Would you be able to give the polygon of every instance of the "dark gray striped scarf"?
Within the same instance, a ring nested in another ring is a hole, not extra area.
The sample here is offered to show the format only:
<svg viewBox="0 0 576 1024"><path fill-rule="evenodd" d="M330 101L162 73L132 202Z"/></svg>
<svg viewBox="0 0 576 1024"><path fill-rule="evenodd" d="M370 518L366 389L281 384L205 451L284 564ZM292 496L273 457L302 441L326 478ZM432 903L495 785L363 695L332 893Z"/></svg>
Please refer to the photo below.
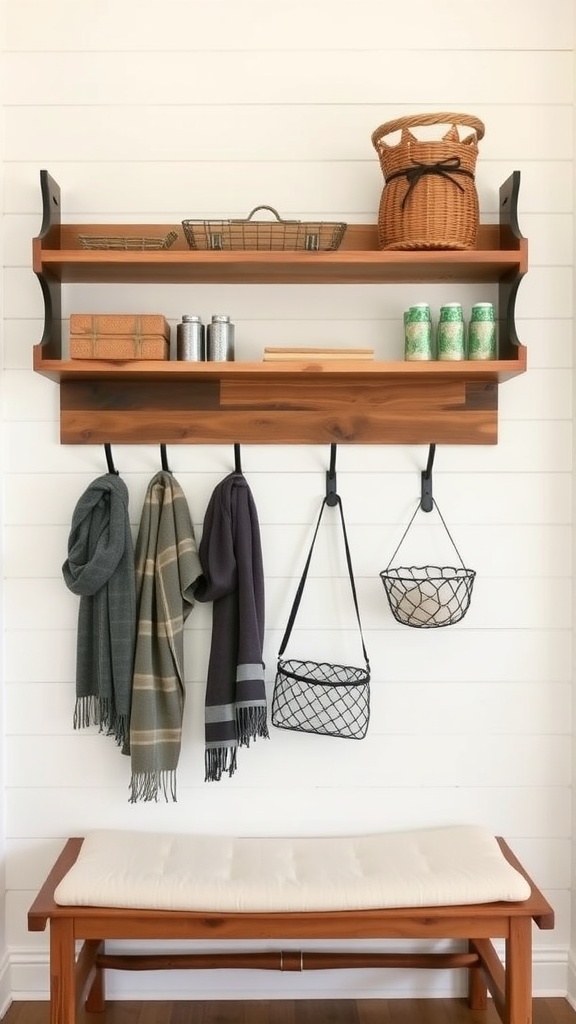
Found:
<svg viewBox="0 0 576 1024"><path fill-rule="evenodd" d="M231 777L237 766L237 747L248 746L255 737L268 737L267 708L262 657L264 636L264 580L258 516L249 484L240 473L232 473L216 486L207 508L199 550L202 574L195 587L195 596L201 602L213 602L212 633L205 701L205 781L219 781L225 772Z"/></svg>
<svg viewBox="0 0 576 1024"><path fill-rule="evenodd" d="M68 556L62 567L63 578L70 591L80 596L78 619L74 728L86 727L94 723L99 725L101 731L113 736L126 754L130 751L128 743L136 619L134 552L128 513L129 496L125 483L117 474L105 474L92 482L79 500L73 513L68 545Z"/></svg>
<svg viewBox="0 0 576 1024"><path fill-rule="evenodd" d="M185 694L183 628L194 602L193 585L201 571L189 508L182 489L170 472L161 470L150 482L145 498L136 546L136 565L138 612L138 630L135 654L130 739L132 765L131 802L157 800L159 795L176 800L176 771L179 759Z"/></svg>

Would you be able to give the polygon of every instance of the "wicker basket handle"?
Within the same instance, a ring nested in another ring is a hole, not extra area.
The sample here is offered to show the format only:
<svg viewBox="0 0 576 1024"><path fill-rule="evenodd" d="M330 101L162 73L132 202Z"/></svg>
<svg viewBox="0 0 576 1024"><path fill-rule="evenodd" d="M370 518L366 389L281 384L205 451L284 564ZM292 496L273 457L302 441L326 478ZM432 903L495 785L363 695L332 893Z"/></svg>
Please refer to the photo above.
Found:
<svg viewBox="0 0 576 1024"><path fill-rule="evenodd" d="M246 219L248 221L250 221L254 214L260 210L266 210L272 213L275 217L278 222L283 223L298 223L297 221L293 221L283 220L276 209L268 205L259 205L251 211Z"/></svg>
<svg viewBox="0 0 576 1024"><path fill-rule="evenodd" d="M408 116L384 123L373 132L371 137L374 147L378 152L379 146L384 145L382 141L385 136L399 130L413 127L440 124L464 125L475 130L478 142L485 136L485 125L481 120L471 115L456 113L437 113Z"/></svg>

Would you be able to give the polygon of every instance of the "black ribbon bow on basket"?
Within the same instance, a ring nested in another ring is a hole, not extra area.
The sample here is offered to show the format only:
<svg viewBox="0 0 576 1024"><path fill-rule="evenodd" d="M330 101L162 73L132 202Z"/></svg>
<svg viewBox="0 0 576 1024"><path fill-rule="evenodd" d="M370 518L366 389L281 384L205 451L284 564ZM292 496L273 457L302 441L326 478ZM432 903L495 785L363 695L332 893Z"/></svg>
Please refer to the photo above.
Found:
<svg viewBox="0 0 576 1024"><path fill-rule="evenodd" d="M387 183L398 177L405 176L409 184L401 204L401 209L405 207L412 191L423 177L429 175L438 175L450 180L461 191L465 191L463 186L453 175L464 175L474 179L474 174L470 171L461 167L461 159L455 156L429 164L413 160L413 166L396 171L387 176Z"/></svg>

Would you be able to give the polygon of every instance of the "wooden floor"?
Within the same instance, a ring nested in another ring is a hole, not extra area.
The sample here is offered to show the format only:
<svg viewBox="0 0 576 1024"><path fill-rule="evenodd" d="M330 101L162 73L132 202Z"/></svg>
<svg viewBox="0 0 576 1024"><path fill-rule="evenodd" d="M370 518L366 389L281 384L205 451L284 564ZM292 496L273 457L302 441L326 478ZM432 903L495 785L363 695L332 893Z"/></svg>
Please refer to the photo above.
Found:
<svg viewBox="0 0 576 1024"><path fill-rule="evenodd" d="M469 1012L464 1000L452 999L414 1000L410 999L389 1000L307 1000L219 1001L213 1002L191 1001L154 1002L114 1001L108 1002L105 1014L82 1014L78 1024L498 1024L499 1019L491 1004L486 1012ZM576 1024L576 1013L563 998L536 998L534 1002L534 1024ZM49 1024L49 1008L47 1002L14 1002L3 1020L3 1024Z"/></svg>

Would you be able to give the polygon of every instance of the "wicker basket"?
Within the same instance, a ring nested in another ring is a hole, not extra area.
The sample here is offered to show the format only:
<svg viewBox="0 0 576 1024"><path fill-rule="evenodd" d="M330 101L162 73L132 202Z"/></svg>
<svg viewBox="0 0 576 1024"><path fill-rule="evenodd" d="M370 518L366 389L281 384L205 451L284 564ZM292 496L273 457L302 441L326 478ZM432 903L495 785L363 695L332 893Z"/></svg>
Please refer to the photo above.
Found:
<svg viewBox="0 0 576 1024"><path fill-rule="evenodd" d="M440 113L409 116L385 123L372 132L372 142L378 154L385 181L379 208L378 223L379 243L381 249L469 249L475 246L479 216L478 199L474 178L479 141L484 135L484 124L477 118L465 114ZM447 124L451 126L439 141L420 141L409 129L424 126ZM400 141L394 146L384 141L386 135L401 130ZM473 132L461 140L458 125L471 127Z"/></svg>
<svg viewBox="0 0 576 1024"><path fill-rule="evenodd" d="M190 249L211 250L294 250L317 251L338 249L348 225L338 222L306 222L295 220L283 220L273 207L263 205L253 209L246 219L216 220L182 220L182 226ZM252 221L253 216L258 210L266 210L272 213L277 220Z"/></svg>

